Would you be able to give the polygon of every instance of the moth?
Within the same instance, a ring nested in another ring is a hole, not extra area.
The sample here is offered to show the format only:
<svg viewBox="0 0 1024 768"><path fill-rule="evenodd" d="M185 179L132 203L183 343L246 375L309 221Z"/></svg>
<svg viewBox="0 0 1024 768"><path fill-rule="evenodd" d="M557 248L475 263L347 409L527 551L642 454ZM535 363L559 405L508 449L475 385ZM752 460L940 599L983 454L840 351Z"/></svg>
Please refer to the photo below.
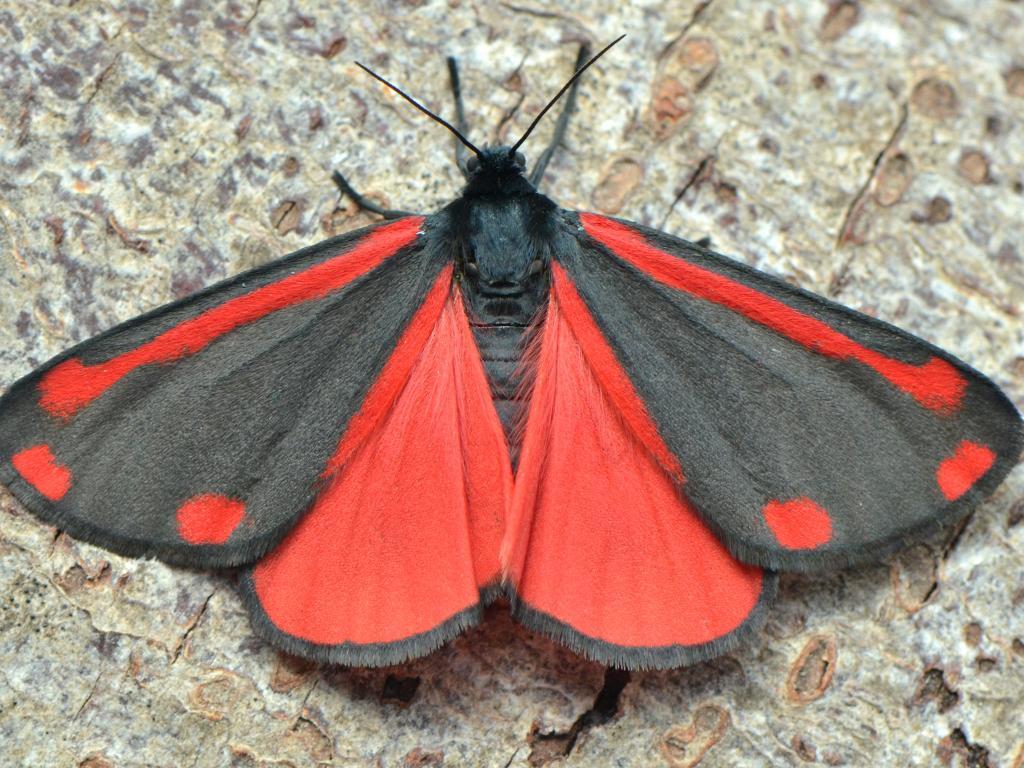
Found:
<svg viewBox="0 0 1024 768"><path fill-rule="evenodd" d="M343 193L384 218L380 223L318 243L119 325L62 353L14 384L0 401L0 479L30 511L73 536L120 553L201 568L241 568L240 588L258 634L292 654L349 665L386 665L429 653L481 619L483 605L505 595L515 618L592 659L626 668L675 667L723 653L756 630L773 595L778 570L815 572L875 559L964 515L995 489L1018 459L1024 440L1020 415L992 381L951 355L914 336L688 241L628 221L561 208L537 188L566 130L580 76L606 49L591 59L581 50L576 72L514 145L478 148L469 141L455 62L448 60L458 118L453 126L377 75L373 75L451 131L467 185L457 199L429 216L381 209L335 175ZM531 172L519 149L545 113L568 91L552 140Z"/></svg>

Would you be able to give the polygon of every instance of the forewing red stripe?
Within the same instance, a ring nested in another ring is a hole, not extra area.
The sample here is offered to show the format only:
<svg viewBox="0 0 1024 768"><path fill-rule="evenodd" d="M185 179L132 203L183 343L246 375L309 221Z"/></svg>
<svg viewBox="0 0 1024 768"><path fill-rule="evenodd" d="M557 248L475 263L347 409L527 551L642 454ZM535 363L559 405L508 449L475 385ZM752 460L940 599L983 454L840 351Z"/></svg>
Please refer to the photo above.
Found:
<svg viewBox="0 0 1024 768"><path fill-rule="evenodd" d="M912 396L925 408L950 412L961 404L967 381L951 364L936 356L919 366L895 360L859 344L818 319L807 315L778 300L725 276L664 252L650 245L642 235L620 223L595 214L581 214L580 219L587 234L611 250L618 256L663 284L726 307L824 356L859 362L871 368L899 389Z"/></svg>
<svg viewBox="0 0 1024 768"><path fill-rule="evenodd" d="M384 367L367 394L361 407L348 426L334 454L328 462L323 476L334 475L343 466L353 453L384 419L406 383L417 359L421 354L437 323L451 290L453 267L447 264L442 270L425 299L414 315Z"/></svg>
<svg viewBox="0 0 1024 768"><path fill-rule="evenodd" d="M563 314L579 344L590 367L608 397L639 440L655 457L664 469L679 482L684 480L683 472L678 460L665 444L631 382L563 267L556 262L552 266L554 292Z"/></svg>
<svg viewBox="0 0 1024 768"><path fill-rule="evenodd" d="M351 249L334 257L210 309L174 327L135 349L103 362L91 365L84 364L77 358L69 358L46 373L39 382L40 405L53 415L67 419L101 395L130 372L144 365L169 362L197 352L218 338L238 327L255 321L269 314L293 305L322 298L376 267L398 250L415 240L423 217L410 217L376 229Z"/></svg>

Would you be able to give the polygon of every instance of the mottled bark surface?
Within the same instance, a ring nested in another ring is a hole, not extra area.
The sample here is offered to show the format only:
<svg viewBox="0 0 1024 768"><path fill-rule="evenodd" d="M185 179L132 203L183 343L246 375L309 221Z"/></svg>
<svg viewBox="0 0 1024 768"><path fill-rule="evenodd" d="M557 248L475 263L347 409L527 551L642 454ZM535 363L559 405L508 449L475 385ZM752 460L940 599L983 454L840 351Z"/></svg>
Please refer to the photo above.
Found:
<svg viewBox="0 0 1024 768"><path fill-rule="evenodd" d="M339 201L328 172L340 167L375 200L427 212L452 197L459 184L448 136L352 67L358 57L449 114L443 54L459 55L475 141L515 137L568 74L578 40L630 35L585 81L568 145L550 169L545 189L566 207L605 210L693 238L711 234L718 249L914 331L974 363L1024 403L1024 4L1007 0L736 1L623 3L587 0L568 13L524 2L377 2L360 7L334 2L0 2L0 286L0 385L6 385L62 348L150 307L372 218ZM754 643L717 661L674 672L612 674L513 624L498 606L481 626L429 658L385 670L317 669L284 657L254 638L230 578L117 557L43 526L0 490L0 763L21 766L526 766L560 761L577 766L947 765L1020 767L1024 761L1024 471L1019 470L961 529L942 534L882 565L816 577L786 577L768 625ZM526 149L536 158L552 121Z"/></svg>

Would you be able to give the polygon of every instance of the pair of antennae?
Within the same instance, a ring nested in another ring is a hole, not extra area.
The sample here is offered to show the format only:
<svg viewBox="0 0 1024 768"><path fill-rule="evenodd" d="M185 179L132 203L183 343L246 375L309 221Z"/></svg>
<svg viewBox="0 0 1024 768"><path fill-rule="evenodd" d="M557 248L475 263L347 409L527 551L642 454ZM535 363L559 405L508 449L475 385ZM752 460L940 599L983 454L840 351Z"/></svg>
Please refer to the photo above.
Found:
<svg viewBox="0 0 1024 768"><path fill-rule="evenodd" d="M579 68L558 92L539 113L522 136L510 149L509 153L511 157L528 137L544 116L584 72L611 48L626 36L623 35L611 42ZM461 132L448 122L418 102L400 88L374 72L359 62L354 63L370 75L394 91L422 112L449 130L458 140L479 157L482 153L480 149L468 140Z"/></svg>

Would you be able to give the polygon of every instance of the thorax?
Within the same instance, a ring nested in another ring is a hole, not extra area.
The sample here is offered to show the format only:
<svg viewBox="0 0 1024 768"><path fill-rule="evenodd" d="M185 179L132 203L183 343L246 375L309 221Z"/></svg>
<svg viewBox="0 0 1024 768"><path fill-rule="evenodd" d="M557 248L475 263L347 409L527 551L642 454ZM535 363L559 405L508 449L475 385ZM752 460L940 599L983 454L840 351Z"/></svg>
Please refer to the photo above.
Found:
<svg viewBox="0 0 1024 768"><path fill-rule="evenodd" d="M524 357L534 330L543 318L549 292L552 235L557 207L543 195L533 193L528 195L463 197L449 208L460 285L475 339L489 381L493 402L507 436L514 463L516 427L528 408L529 372Z"/></svg>

